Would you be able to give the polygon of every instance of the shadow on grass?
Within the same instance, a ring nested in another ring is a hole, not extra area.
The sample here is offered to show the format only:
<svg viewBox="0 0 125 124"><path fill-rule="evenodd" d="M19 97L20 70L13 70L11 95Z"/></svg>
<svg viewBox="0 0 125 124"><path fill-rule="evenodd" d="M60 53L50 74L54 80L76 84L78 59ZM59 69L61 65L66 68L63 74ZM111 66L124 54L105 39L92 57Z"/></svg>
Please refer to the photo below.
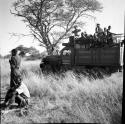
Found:
<svg viewBox="0 0 125 124"><path fill-rule="evenodd" d="M2 110L6 110L7 107L6 106L3 101L1 104L0 102L0 108L1 112ZM14 104L10 106L9 109L9 110L18 109L19 108L17 104Z"/></svg>

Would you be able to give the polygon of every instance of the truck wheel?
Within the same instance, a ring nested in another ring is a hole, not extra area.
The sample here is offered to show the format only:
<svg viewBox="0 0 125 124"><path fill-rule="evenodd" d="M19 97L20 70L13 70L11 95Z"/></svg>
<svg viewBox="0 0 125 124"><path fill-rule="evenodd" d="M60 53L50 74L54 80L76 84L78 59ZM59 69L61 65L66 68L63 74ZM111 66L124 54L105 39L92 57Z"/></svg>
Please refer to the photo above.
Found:
<svg viewBox="0 0 125 124"><path fill-rule="evenodd" d="M51 65L47 64L46 66L45 64L45 69L44 70L48 73L52 71Z"/></svg>

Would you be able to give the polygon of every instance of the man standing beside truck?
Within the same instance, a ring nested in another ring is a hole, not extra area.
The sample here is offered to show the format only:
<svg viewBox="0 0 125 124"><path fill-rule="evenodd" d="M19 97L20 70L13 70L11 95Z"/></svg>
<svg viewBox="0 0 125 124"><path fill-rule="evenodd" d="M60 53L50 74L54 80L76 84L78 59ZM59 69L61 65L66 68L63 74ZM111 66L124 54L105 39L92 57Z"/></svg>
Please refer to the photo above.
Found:
<svg viewBox="0 0 125 124"><path fill-rule="evenodd" d="M17 84L20 84L22 80L20 69L21 61L21 57L16 53L18 53L17 49L13 49L11 52L12 55L10 60L9 61L11 70L10 81L10 87L15 87L19 85Z"/></svg>
<svg viewBox="0 0 125 124"><path fill-rule="evenodd" d="M4 106L8 108L15 102L18 103L19 106L22 107L23 107L28 104L28 98L30 97L29 92L25 84L22 83L22 78L20 68L21 61L21 57L16 53L18 53L17 49L13 49L11 52L12 55L10 60L9 61L11 70L10 79L10 87L6 94L4 102Z"/></svg>

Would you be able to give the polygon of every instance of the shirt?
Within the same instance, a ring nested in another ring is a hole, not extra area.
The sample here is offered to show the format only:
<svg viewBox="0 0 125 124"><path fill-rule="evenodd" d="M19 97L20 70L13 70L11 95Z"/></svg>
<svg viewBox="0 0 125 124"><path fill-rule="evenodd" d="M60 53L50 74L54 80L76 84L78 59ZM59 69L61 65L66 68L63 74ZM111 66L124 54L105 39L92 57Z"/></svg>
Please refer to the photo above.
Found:
<svg viewBox="0 0 125 124"><path fill-rule="evenodd" d="M102 33L103 31L103 29L99 27L96 27L96 33Z"/></svg>
<svg viewBox="0 0 125 124"><path fill-rule="evenodd" d="M26 85L22 82L21 83L21 84L16 90L19 94L24 93L24 95L25 95L29 98L30 98L30 94L28 89Z"/></svg>

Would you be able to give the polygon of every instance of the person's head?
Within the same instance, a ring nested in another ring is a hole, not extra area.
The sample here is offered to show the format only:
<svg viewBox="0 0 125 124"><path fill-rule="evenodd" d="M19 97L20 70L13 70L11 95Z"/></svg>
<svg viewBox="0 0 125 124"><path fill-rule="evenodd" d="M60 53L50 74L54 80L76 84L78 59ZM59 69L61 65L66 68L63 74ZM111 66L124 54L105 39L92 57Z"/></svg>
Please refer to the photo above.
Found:
<svg viewBox="0 0 125 124"><path fill-rule="evenodd" d="M82 36L85 34L82 32L81 35Z"/></svg>
<svg viewBox="0 0 125 124"><path fill-rule="evenodd" d="M85 30L84 35L85 36L87 36L87 32Z"/></svg>
<svg viewBox="0 0 125 124"><path fill-rule="evenodd" d="M77 29L77 25L75 25L74 28Z"/></svg>
<svg viewBox="0 0 125 124"><path fill-rule="evenodd" d="M13 55L14 57L17 53L18 52L17 49L15 49L11 50L12 57Z"/></svg>
<svg viewBox="0 0 125 124"><path fill-rule="evenodd" d="M108 29L111 29L111 26L109 24Z"/></svg>
<svg viewBox="0 0 125 124"><path fill-rule="evenodd" d="M105 31L108 29L104 28L104 32Z"/></svg>
<svg viewBox="0 0 125 124"><path fill-rule="evenodd" d="M100 24L98 22L97 27L100 27Z"/></svg>
<svg viewBox="0 0 125 124"><path fill-rule="evenodd" d="M87 34L85 30L84 33L85 34Z"/></svg>

